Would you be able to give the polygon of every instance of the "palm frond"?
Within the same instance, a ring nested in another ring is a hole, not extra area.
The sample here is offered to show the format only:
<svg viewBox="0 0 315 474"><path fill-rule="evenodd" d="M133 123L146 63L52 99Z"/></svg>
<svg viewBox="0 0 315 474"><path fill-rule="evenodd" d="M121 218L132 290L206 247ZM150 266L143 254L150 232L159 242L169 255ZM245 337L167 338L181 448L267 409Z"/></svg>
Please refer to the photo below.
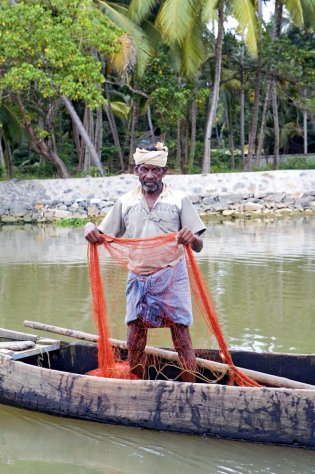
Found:
<svg viewBox="0 0 315 474"><path fill-rule="evenodd" d="M136 63L136 49L134 44L130 36L126 33L122 34L119 39L120 45L120 50L116 53L112 54L110 58L110 64L120 75L127 74L133 69Z"/></svg>
<svg viewBox="0 0 315 474"><path fill-rule="evenodd" d="M233 15L238 22L239 28L244 37L245 44L250 52L255 55L257 54L257 41L258 23L256 15L255 9L251 0L243 0L241 1L237 0L232 3L232 11Z"/></svg>
<svg viewBox="0 0 315 474"><path fill-rule="evenodd" d="M280 133L280 146L281 148L285 147L285 146L290 138L296 136L302 136L303 132L301 128L294 122L289 122L282 125Z"/></svg>
<svg viewBox="0 0 315 474"><path fill-rule="evenodd" d="M125 103L126 102L115 101L111 101L111 107L114 114L116 116L122 119L126 120L128 117L130 110L130 106Z"/></svg>
<svg viewBox="0 0 315 474"><path fill-rule="evenodd" d="M192 28L193 24L193 19L196 13L196 2L192 0L166 0L160 9L156 21L156 23L164 39L170 44L175 43L182 44Z"/></svg>
<svg viewBox="0 0 315 474"><path fill-rule="evenodd" d="M315 26L315 0L301 0L304 22L305 26L308 27L314 28Z"/></svg>
<svg viewBox="0 0 315 474"><path fill-rule="evenodd" d="M127 16L127 8L121 5L116 5L112 3L100 0L98 2L103 11L110 19L114 23L129 34L133 41L136 49L136 71L138 76L143 75L148 62L153 53L152 47L143 30L132 22Z"/></svg>
<svg viewBox="0 0 315 474"><path fill-rule="evenodd" d="M20 123L18 118L14 112L11 108L2 103L0 106L0 123L4 132L5 136L6 136L10 143L21 143L23 136L23 128Z"/></svg>
<svg viewBox="0 0 315 474"><path fill-rule="evenodd" d="M208 23L212 20L216 20L217 18L217 12L218 0L204 0L202 8L202 20L204 23Z"/></svg>
<svg viewBox="0 0 315 474"><path fill-rule="evenodd" d="M293 22L298 26L302 26L304 22L302 5L301 0L285 0L285 6L288 11Z"/></svg>
<svg viewBox="0 0 315 474"><path fill-rule="evenodd" d="M159 2L159 0L132 0L129 6L128 11L128 16L134 23L139 24L145 19L147 18L152 10Z"/></svg>
<svg viewBox="0 0 315 474"><path fill-rule="evenodd" d="M196 72L204 60L206 55L205 47L202 38L202 24L198 21L196 21L190 35L186 37L181 48L182 52L182 63L181 68L183 73L185 77L196 77Z"/></svg>

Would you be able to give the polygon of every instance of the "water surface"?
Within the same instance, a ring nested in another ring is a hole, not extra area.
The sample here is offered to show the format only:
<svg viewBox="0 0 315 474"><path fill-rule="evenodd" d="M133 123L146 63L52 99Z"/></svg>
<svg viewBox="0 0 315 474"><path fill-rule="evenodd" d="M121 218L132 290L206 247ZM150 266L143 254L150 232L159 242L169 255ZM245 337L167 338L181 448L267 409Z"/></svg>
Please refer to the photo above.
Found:
<svg viewBox="0 0 315 474"><path fill-rule="evenodd" d="M211 289L222 328L230 348L275 352L314 353L315 317L315 219L296 219L243 221L208 224L204 250L196 257ZM0 406L0 472L12 474L89 473L170 473L174 474L209 473L269 473L273 474L315 473L315 453L301 449L270 446L135 429L53 417L8 407ZM29 319L95 333L95 327L90 315L90 296L86 245L82 237L82 229L27 225L0 227L0 326L23 331L23 319ZM125 338L124 299L115 302L116 308L111 317L111 332L113 337ZM195 320L192 332L194 346L207 347L214 344L212 336L205 331L202 321ZM171 345L168 330L159 330L151 333L153 343ZM115 272L115 267L106 260L104 274L109 280ZM119 285L123 287L125 276L121 271Z"/></svg>

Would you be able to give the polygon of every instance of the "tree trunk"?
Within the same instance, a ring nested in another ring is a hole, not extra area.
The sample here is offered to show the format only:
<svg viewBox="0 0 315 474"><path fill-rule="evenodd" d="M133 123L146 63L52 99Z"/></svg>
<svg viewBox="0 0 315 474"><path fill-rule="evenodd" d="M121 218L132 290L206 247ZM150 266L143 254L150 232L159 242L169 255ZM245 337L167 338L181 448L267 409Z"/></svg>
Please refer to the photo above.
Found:
<svg viewBox="0 0 315 474"><path fill-rule="evenodd" d="M82 142L80 138L80 134L79 133L76 125L74 121L71 119L72 127L72 133L77 153L77 157L78 163L77 168L79 172L83 171L83 159L84 157L82 151L83 145L82 147Z"/></svg>
<svg viewBox="0 0 315 474"><path fill-rule="evenodd" d="M37 153L47 159L52 163L56 170L58 177L63 178L69 178L70 176L67 167L54 148L54 141L50 138L42 139L37 135L26 111L23 103L21 97L17 93L16 100L18 105L20 109L22 116L23 124L29 136L29 142L32 149ZM60 105L57 103L50 108L46 117L46 120L48 128L44 127L49 133L50 135L54 135L53 131L52 122L53 116L56 111L56 108Z"/></svg>
<svg viewBox="0 0 315 474"><path fill-rule="evenodd" d="M0 177L5 177L7 176L7 172L4 157L2 143L2 138L0 133Z"/></svg>
<svg viewBox="0 0 315 474"><path fill-rule="evenodd" d="M176 166L179 171L181 168L181 157L182 153L181 146L182 145L181 138L181 121L179 118L177 121L177 126L176 145Z"/></svg>
<svg viewBox="0 0 315 474"><path fill-rule="evenodd" d="M304 155L307 155L308 153L308 113L306 109L303 109L303 137L304 151ZM306 90L307 89L303 88L302 93L303 97L306 98Z"/></svg>
<svg viewBox="0 0 315 474"><path fill-rule="evenodd" d="M9 141L4 138L5 149L7 158L8 168L8 175L9 179L13 179L14 177L14 169L13 156L11 148Z"/></svg>
<svg viewBox="0 0 315 474"><path fill-rule="evenodd" d="M275 140L274 149L274 154L273 167L275 170L278 165L279 159L279 148L280 138L279 125L278 110L277 97L276 84L274 80L270 78L270 75L268 75L266 92L266 96L264 106L262 121L260 131L257 154L256 163L260 161L261 151L265 133L266 125L266 120L269 104L271 100L272 102L274 121ZM274 40L280 36L281 30L282 15L283 9L283 5L282 0L276 0L275 5L274 22L274 26L272 34L272 40Z"/></svg>
<svg viewBox="0 0 315 474"><path fill-rule="evenodd" d="M307 126L308 118L308 114L306 110L303 110L303 132L304 150L304 155L307 155L308 153L308 130Z"/></svg>
<svg viewBox="0 0 315 474"><path fill-rule="evenodd" d="M102 107L99 107L96 111L95 134L94 132L94 134L95 148L98 155L100 162L101 160L102 147L103 139L103 116Z"/></svg>
<svg viewBox="0 0 315 474"><path fill-rule="evenodd" d="M107 101L108 101L104 108L106 113L109 124L111 131L114 143L118 156L120 167L120 171L123 172L125 171L125 165L119 137L118 130L117 128L114 114L112 110L110 96L107 83L105 83L105 93Z"/></svg>
<svg viewBox="0 0 315 474"><path fill-rule="evenodd" d="M250 129L249 134L249 142L247 159L245 161L245 169L250 170L252 165L253 159L255 152L256 139L257 135L258 121L260 105L261 90L262 82L262 49L261 51L262 36L261 29L259 33L258 46L258 54L256 72L255 83L254 102L252 110L252 117ZM259 0L257 6L258 15L261 21L262 19L262 7L261 0Z"/></svg>
<svg viewBox="0 0 315 474"><path fill-rule="evenodd" d="M101 176L104 176L103 168L97 153L93 144L89 136L82 123L82 122L74 108L71 102L66 96L62 96L62 100L72 119L75 123L77 127L79 133L81 137L89 151L94 165L95 165L99 172Z"/></svg>
<svg viewBox="0 0 315 474"><path fill-rule="evenodd" d="M207 120L206 124L206 128L204 140L204 148L202 168L202 173L206 174L210 172L211 164L211 137L213 125L215 118L216 113L219 94L221 73L222 61L222 50L224 19L224 0L219 0L218 9L218 30L216 44L216 54L215 77L212 96L211 101L211 105L209 108Z"/></svg>
<svg viewBox="0 0 315 474"><path fill-rule="evenodd" d="M129 172L132 173L134 168L134 162L133 155L136 149L136 128L138 120L139 110L139 105L136 99L133 100L132 109L132 115L130 133L130 141L129 156L129 160L128 164Z"/></svg>
<svg viewBox="0 0 315 474"><path fill-rule="evenodd" d="M149 129L151 133L152 138L154 138L154 129L152 119L152 117L150 105L148 105L147 110L147 117L148 121Z"/></svg>
<svg viewBox="0 0 315 474"><path fill-rule="evenodd" d="M87 104L85 104L85 108L83 122L84 129L85 129L94 147L94 125L93 114L90 108L89 108ZM91 164L92 164L91 156L89 148L86 146L85 142L83 142L82 147L82 155L83 169L86 173L90 173Z"/></svg>
<svg viewBox="0 0 315 474"><path fill-rule="evenodd" d="M79 133L80 146L79 165L79 169L82 171L87 171L88 168L89 170L90 165L89 158L90 156L87 151L87 148L84 141L83 141L81 136ZM86 105L86 102L84 107L83 122L83 126L85 130L88 130L88 113L89 115L87 103ZM75 124L77 132L79 130L78 129L76 125Z"/></svg>
<svg viewBox="0 0 315 474"><path fill-rule="evenodd" d="M195 97L192 102L191 109L191 129L190 140L189 161L189 172L193 172L196 144L196 137L197 115L197 105Z"/></svg>
<svg viewBox="0 0 315 474"><path fill-rule="evenodd" d="M228 129L228 133L229 147L231 155L231 159L230 161L231 165L231 169L235 168L234 147L233 126L232 121L232 117L230 100L228 98L227 102L226 113L226 118Z"/></svg>
<svg viewBox="0 0 315 474"><path fill-rule="evenodd" d="M275 80L272 80L271 89L271 95L273 112L274 124L274 129L275 139L274 148L273 169L277 169L279 161L279 152L280 138L279 123L278 108L277 95L276 84ZM281 26L283 9L283 5L282 0L276 0L275 7L274 22L273 39L279 38L281 31Z"/></svg>
<svg viewBox="0 0 315 474"><path fill-rule="evenodd" d="M279 160L279 155L280 137L279 120L278 111L277 94L276 85L275 81L272 81L272 107L273 111L274 127L274 148L273 167L274 171L278 168Z"/></svg>
<svg viewBox="0 0 315 474"><path fill-rule="evenodd" d="M260 165L260 161L263 147L264 143L266 129L267 117L270 101L271 84L271 80L268 80L267 83L266 92L263 110L262 114L261 123L258 141L256 156L255 162L255 166L257 169Z"/></svg>
<svg viewBox="0 0 315 474"><path fill-rule="evenodd" d="M245 154L244 150L245 144L245 82L243 65L244 55L244 45L242 45L241 48L241 57L240 80L241 85L240 98L240 137L241 153L241 157L243 168L245 168Z"/></svg>
<svg viewBox="0 0 315 474"><path fill-rule="evenodd" d="M257 132L258 124L258 120L260 101L261 92L262 74L262 59L260 51L258 58L256 73L255 84L255 91L254 102L252 112L252 116L251 125L249 133L249 141L248 152L247 157L245 161L245 169L250 171L252 164L253 159L255 152L255 148Z"/></svg>
<svg viewBox="0 0 315 474"><path fill-rule="evenodd" d="M183 174L187 174L188 170L188 166L189 146L189 120L188 115L186 118L182 120L182 135L181 133L182 141L182 147L181 147L184 153L183 154L182 166L181 171Z"/></svg>

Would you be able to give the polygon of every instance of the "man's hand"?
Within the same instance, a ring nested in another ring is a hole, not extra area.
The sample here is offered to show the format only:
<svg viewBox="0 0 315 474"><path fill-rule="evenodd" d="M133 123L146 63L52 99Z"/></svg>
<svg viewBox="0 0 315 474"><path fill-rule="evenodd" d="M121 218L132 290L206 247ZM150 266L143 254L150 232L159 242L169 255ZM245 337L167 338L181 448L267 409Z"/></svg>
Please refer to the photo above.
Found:
<svg viewBox="0 0 315 474"><path fill-rule="evenodd" d="M102 238L102 234L101 234L93 223L90 222L86 224L84 230L84 236L87 241L94 244L96 243L98 244L102 244L103 242Z"/></svg>
<svg viewBox="0 0 315 474"><path fill-rule="evenodd" d="M195 234L189 229L187 227L183 227L178 233L177 236L177 240L179 244L188 245L190 245L195 252L199 252L201 251L203 247L203 243L202 239Z"/></svg>

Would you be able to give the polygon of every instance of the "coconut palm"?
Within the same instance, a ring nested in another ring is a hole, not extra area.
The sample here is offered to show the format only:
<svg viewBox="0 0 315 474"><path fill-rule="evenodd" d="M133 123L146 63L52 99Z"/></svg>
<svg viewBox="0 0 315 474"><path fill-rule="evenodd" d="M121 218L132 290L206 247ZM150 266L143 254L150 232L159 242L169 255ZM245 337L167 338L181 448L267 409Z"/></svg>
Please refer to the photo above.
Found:
<svg viewBox="0 0 315 474"><path fill-rule="evenodd" d="M259 162L263 145L265 131L266 129L266 120L269 106L272 106L274 122L274 157L273 166L276 170L279 160L280 134L278 111L277 84L275 80L267 75L266 91L262 114L260 130L259 134L255 165ZM275 41L280 36L283 13L283 9L286 8L293 23L298 26L302 26L304 22L304 18L307 18L308 23L315 19L315 4L314 0L275 0L274 20L274 25L272 33L272 41ZM253 154L257 127L252 130L250 138L252 142L247 164L250 168L250 159Z"/></svg>
<svg viewBox="0 0 315 474"><path fill-rule="evenodd" d="M205 60L206 52L203 41L203 36L211 20L218 19L218 31L216 45L216 62L215 75L212 96L208 110L204 145L203 172L208 172L210 168L210 142L212 129L215 117L218 100L221 74L224 9L227 2L232 14L238 21L240 31L244 36L244 41L252 52L256 52L256 34L257 24L254 7L251 0L245 0L241 2L236 0L229 2L222 0L166 0L162 1L154 0L132 0L129 9L130 18L139 25L146 19L153 16L154 23L160 32L163 39L171 48L180 48L181 54L181 71L184 76L194 76Z"/></svg>

